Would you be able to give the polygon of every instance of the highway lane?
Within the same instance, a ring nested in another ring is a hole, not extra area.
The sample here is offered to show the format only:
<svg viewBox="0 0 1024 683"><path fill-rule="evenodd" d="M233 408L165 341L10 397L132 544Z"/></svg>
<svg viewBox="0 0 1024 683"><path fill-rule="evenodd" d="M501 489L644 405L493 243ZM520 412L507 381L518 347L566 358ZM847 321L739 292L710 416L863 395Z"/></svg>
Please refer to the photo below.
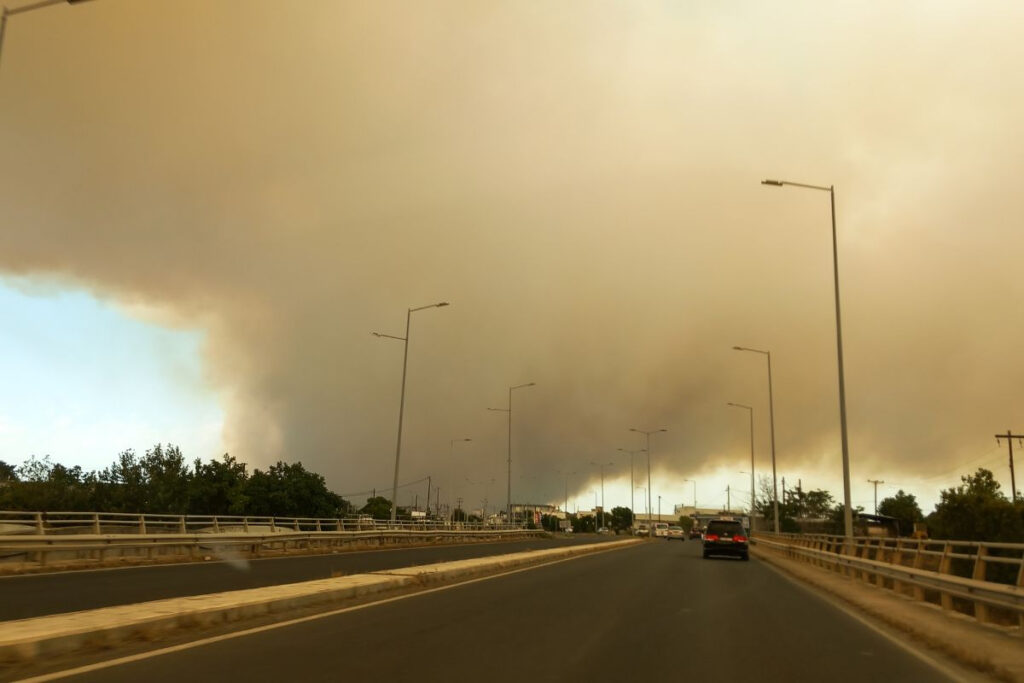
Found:
<svg viewBox="0 0 1024 683"><path fill-rule="evenodd" d="M579 535L562 535L555 538L458 545L446 545L345 552L335 554L179 564L0 577L0 621L18 619L168 598L260 587L327 578L337 574L350 574L585 543L614 540L615 536Z"/></svg>
<svg viewBox="0 0 1024 683"><path fill-rule="evenodd" d="M870 679L906 682L950 680L943 673L814 594L789 581L758 560L700 559L698 543L651 542L412 596L82 673L64 680L79 681L177 683L181 680L308 681L369 680L406 681L565 681L698 680L819 681L861 683Z"/></svg>

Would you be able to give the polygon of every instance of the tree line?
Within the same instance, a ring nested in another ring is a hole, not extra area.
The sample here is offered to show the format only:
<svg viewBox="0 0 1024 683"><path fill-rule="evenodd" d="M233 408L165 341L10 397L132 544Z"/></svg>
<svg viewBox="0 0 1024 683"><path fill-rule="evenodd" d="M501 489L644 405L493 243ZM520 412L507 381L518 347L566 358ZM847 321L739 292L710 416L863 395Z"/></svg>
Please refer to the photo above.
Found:
<svg viewBox="0 0 1024 683"><path fill-rule="evenodd" d="M878 514L894 518L898 521L901 535L910 535L916 523L925 525L929 538L997 542L1024 543L1024 502L1015 503L1006 496L990 470L980 468L974 473L961 476L961 484L941 491L939 501L931 513L924 515L915 496L902 490L878 502ZM797 532L801 531L800 519L826 519L825 533L840 534L844 532L844 505L835 501L830 492L819 489L807 491L798 488L788 493L779 502L780 531ZM770 523L775 519L770 479L763 478L754 509ZM859 505L854 512L864 512Z"/></svg>
<svg viewBox="0 0 1024 683"><path fill-rule="evenodd" d="M220 460L187 462L178 446L158 444L140 456L130 449L120 453L111 465L99 471L84 471L80 466L68 467L51 461L49 457L33 457L16 467L0 460L0 510L81 511L169 514L272 516L293 517L337 517L357 513L351 503L328 489L323 476L308 470L300 463L278 462L265 470L255 469L249 474L245 465L226 453Z"/></svg>

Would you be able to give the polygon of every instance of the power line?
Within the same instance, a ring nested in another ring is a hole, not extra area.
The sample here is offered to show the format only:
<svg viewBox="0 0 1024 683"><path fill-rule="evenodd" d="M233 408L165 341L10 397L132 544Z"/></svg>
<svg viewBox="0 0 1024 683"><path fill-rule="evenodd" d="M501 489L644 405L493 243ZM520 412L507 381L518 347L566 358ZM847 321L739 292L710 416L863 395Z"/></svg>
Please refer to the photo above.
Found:
<svg viewBox="0 0 1024 683"><path fill-rule="evenodd" d="M384 491L388 487L376 487L368 490L350 493L338 494L342 497L358 497L369 494L374 494L378 491ZM422 477L424 478L398 485L399 489L408 487L428 481L431 477Z"/></svg>

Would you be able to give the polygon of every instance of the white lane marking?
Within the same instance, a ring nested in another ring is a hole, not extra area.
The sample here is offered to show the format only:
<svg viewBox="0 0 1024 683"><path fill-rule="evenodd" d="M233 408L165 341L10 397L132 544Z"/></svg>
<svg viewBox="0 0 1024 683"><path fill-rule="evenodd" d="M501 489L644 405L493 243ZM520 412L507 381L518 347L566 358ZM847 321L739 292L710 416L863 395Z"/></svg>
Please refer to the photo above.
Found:
<svg viewBox="0 0 1024 683"><path fill-rule="evenodd" d="M299 624L428 594L528 571L569 561L631 547L638 547L642 544L622 544L599 550L482 577L353 606L284 621L202 639L190 642L75 668L18 680L13 683L44 683L160 656L232 639Z"/></svg>
<svg viewBox="0 0 1024 683"><path fill-rule="evenodd" d="M978 673L978 677L965 677L965 674L952 668L949 664L936 658L930 653L918 648L915 644L908 643L888 628L884 628L875 623L868 617L856 611L823 589L802 582L787 573L770 562L763 561L759 559L759 564L768 568L791 583L823 601L849 617L859 622L898 647L936 670L956 683L975 683L982 680L992 680Z"/></svg>

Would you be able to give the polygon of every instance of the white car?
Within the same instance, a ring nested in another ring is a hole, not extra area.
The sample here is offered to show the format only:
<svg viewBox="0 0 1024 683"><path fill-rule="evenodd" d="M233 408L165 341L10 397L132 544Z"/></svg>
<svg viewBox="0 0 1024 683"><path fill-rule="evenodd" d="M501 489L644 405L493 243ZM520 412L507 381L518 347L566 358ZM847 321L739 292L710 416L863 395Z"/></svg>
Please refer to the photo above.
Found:
<svg viewBox="0 0 1024 683"><path fill-rule="evenodd" d="M654 537L668 537L669 524L660 522L654 524Z"/></svg>
<svg viewBox="0 0 1024 683"><path fill-rule="evenodd" d="M673 525L669 526L667 534L667 540L677 539L681 541L685 541L685 535L683 530L681 526Z"/></svg>

